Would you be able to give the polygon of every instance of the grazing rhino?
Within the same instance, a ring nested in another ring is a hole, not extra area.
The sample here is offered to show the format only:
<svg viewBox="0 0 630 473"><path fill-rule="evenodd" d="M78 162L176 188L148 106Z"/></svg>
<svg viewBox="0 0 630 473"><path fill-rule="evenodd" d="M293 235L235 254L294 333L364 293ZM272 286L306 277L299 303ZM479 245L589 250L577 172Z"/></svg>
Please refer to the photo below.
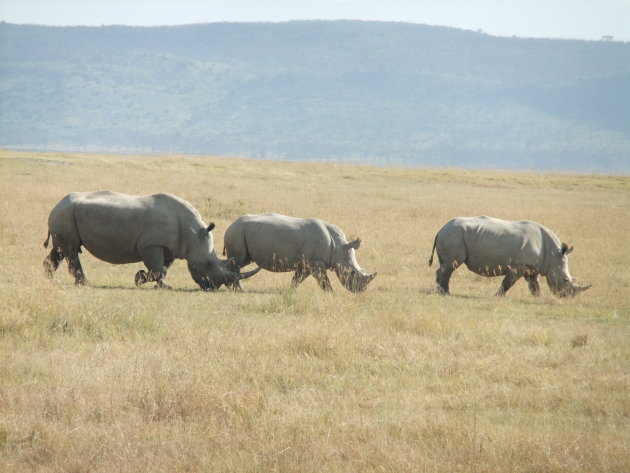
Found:
<svg viewBox="0 0 630 473"><path fill-rule="evenodd" d="M538 275L545 276L550 290L559 297L573 296L591 286L577 286L569 274L567 257L574 249L563 242L549 229L538 223L530 221L507 221L485 216L455 218L444 225L436 235L429 265L433 263L433 254L436 249L440 265L436 272L436 279L439 291L444 294L449 294L449 280L454 270L463 263L474 273L485 276L504 276L502 284L496 295L503 296L520 277L526 278L532 295L539 295L540 291Z"/></svg>
<svg viewBox="0 0 630 473"><path fill-rule="evenodd" d="M175 259L186 259L192 278L204 290L216 290L223 284L228 285L240 278L246 278L258 272L259 268L243 275L227 268L231 262L219 259L214 251L211 230L216 226L212 222L206 227L196 209L183 199L167 194L140 196L103 191L99 192L79 192L68 194L51 211L48 222L48 235L43 247L47 248L51 235L53 243L52 249L43 264L47 275L51 277L63 259L67 258L69 271L74 276L76 285L84 285L86 281L79 258L82 246L99 259L112 264L122 264L143 261L149 273L141 270L136 273L135 282L138 286L149 281L155 281L158 287L166 287L163 281L168 269Z"/></svg>
<svg viewBox="0 0 630 473"><path fill-rule="evenodd" d="M360 246L360 239L348 243L343 232L336 226L319 219L309 219L297 218L271 213L255 215L244 215L231 224L225 232L223 254L234 259L237 268L241 268L252 262L267 270L275 272L284 272L295 271L291 285L296 288L308 275L313 275L323 290L330 291L332 287L327 275L327 269L334 270L344 287L353 292L360 292L365 290L376 274L369 274L357 264L355 252ZM233 282L234 289L242 289L238 279Z"/></svg>

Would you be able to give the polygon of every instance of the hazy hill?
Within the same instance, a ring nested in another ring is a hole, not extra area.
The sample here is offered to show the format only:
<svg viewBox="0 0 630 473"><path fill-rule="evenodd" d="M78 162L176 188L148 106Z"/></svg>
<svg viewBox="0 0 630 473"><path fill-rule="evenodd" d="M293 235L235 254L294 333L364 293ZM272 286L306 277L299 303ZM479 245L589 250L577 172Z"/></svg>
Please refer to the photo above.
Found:
<svg viewBox="0 0 630 473"><path fill-rule="evenodd" d="M21 148L231 154L255 157L346 160L413 165L442 165L595 171L630 173L630 43L501 38L456 29L397 23L321 22L218 24L146 28L113 26L64 28L0 24L0 146Z"/></svg>

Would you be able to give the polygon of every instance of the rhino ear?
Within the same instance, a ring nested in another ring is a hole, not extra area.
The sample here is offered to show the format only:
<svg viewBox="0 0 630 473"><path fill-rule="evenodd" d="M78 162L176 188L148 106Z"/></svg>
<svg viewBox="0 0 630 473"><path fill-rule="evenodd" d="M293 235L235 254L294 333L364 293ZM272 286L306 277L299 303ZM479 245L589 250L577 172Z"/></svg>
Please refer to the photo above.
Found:
<svg viewBox="0 0 630 473"><path fill-rule="evenodd" d="M346 249L353 249L358 250L360 246L361 242L361 240L357 238L357 239L354 240L350 242L345 245Z"/></svg>
<svg viewBox="0 0 630 473"><path fill-rule="evenodd" d="M204 238L215 228L215 224L212 222L207 226L209 227L200 229L198 233L200 238Z"/></svg>
<svg viewBox="0 0 630 473"><path fill-rule="evenodd" d="M223 261L221 261L220 265L222 269L225 269L234 270L236 267L234 256L229 258Z"/></svg>
<svg viewBox="0 0 630 473"><path fill-rule="evenodd" d="M567 255L571 253L573 250L574 249L573 246L571 246L569 247L566 243L562 243L561 250L561 251L563 255Z"/></svg>

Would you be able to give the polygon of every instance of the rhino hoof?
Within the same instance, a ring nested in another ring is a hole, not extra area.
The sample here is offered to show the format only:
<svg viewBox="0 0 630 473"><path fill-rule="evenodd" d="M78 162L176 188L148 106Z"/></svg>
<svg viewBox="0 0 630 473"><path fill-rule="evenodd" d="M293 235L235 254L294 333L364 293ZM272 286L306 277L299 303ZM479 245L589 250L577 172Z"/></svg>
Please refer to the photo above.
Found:
<svg viewBox="0 0 630 473"><path fill-rule="evenodd" d="M140 286L148 281L147 273L143 270L141 270L136 273L134 280L137 287L141 287Z"/></svg>

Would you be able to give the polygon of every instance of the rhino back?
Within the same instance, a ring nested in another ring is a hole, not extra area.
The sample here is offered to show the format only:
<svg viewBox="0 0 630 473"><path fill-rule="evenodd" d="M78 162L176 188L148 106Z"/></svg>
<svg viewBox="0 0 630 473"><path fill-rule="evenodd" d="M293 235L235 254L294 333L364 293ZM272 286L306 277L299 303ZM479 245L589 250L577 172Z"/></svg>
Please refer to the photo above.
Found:
<svg viewBox="0 0 630 473"><path fill-rule="evenodd" d="M106 191L89 193L76 193L69 196L73 214L80 241L87 250L99 259L116 264L135 262L141 260L138 249L143 246L157 245L171 248L178 237L178 227L177 216L166 204L155 196L133 196Z"/></svg>
<svg viewBox="0 0 630 473"><path fill-rule="evenodd" d="M289 271L302 261L323 261L329 264L332 257L332 247L331 238L326 223L318 219L307 219L291 217L278 214L245 215L242 221L248 252L253 261L263 268L273 271Z"/></svg>
<svg viewBox="0 0 630 473"><path fill-rule="evenodd" d="M542 226L534 222L526 221L507 221L483 216L481 217L462 217L454 219L445 225L438 235L438 250L443 258L448 261L455 261L466 264L469 269L480 274L492 273L499 274L509 266L518 266L527 267L538 270L543 263L544 253L543 249Z"/></svg>
<svg viewBox="0 0 630 473"><path fill-rule="evenodd" d="M468 255L466 263L470 269L479 273L490 270L499 272L509 266L529 267L535 269L539 269L542 263L542 239L539 225L534 222L524 221L518 222L508 221L487 217L470 219L465 225L464 239Z"/></svg>

